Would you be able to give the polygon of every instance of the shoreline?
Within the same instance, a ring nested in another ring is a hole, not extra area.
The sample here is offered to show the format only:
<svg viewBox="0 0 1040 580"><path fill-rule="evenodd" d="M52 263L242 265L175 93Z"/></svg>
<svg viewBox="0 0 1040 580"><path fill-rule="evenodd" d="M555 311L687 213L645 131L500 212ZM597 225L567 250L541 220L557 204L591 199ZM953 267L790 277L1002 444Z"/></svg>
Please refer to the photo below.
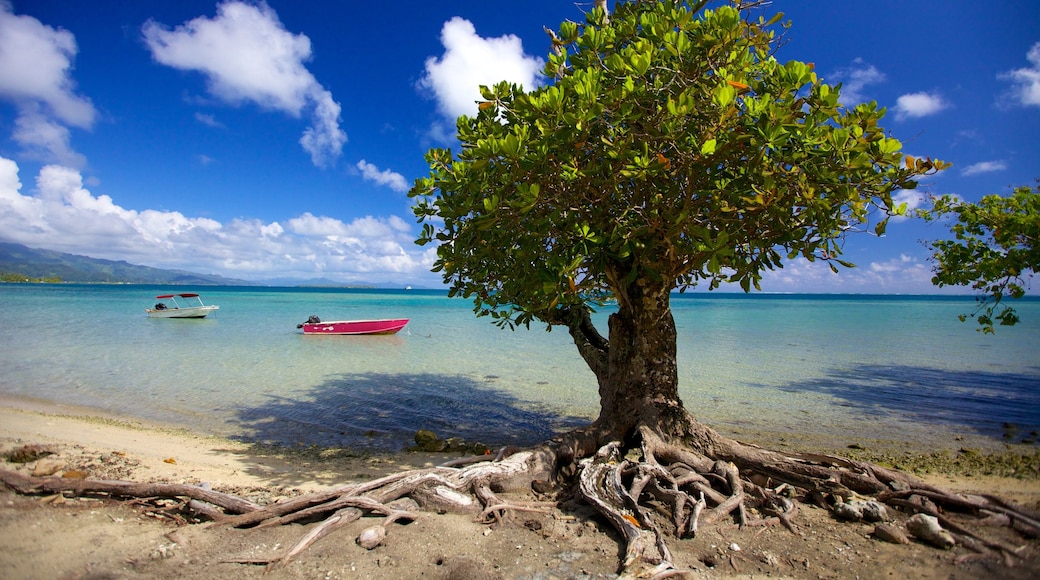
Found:
<svg viewBox="0 0 1040 580"><path fill-rule="evenodd" d="M987 435L963 433L944 440L931 439L927 440L888 439L875 437L846 436L825 432L799 432L788 430L729 425L717 425L708 420L701 421L724 435L742 442L782 451L826 453L841 453L843 449L868 450L883 453L907 452L915 454L949 451L966 448L986 453L999 452L1009 449L1027 450L1032 449L1040 450L1040 440L1033 444L1000 440ZM234 432L206 433L180 424L141 418L92 406L65 403L18 394L0 393L0 409L13 409L49 415L85 418L91 421L109 422L135 428L180 433L193 437L201 437L227 441L237 445L292 449L290 445L272 445L257 441L246 441L235 437ZM344 448L360 454L386 456L411 452L405 449L391 450L378 448L326 446L311 444L311 448ZM437 432L444 438L455 437L453 432Z"/></svg>
<svg viewBox="0 0 1040 580"><path fill-rule="evenodd" d="M102 453L134 458L135 470L145 473L148 482L171 481L191 483L205 482L232 488L291 488L298 492L318 491L352 479L374 478L402 470L433 466L446 460L442 454L403 452L388 454L360 453L351 450L274 448L243 442L220 436L196 433L178 426L152 423L87 408L63 405L41 400L1 396L0 401L0 451L5 453L21 445L35 444L55 449L61 454L87 456ZM12 468L14 464L4 462L4 468Z"/></svg>
<svg viewBox="0 0 1040 580"><path fill-rule="evenodd" d="M288 481L311 490L339 483L343 477L378 477L400 469L432 467L463 454L459 453L311 446L292 447L244 441L225 435L201 433L179 425L149 421L94 408L17 395L0 394L0 451L6 451L17 441L57 445L68 444L97 449L108 447L139 456L156 476L177 472L167 460L182 455L203 475L210 471L226 471L232 485L262 486L271 482L280 485ZM746 429L719 429L721 434L749 444L782 452L831 454L891 466L925 476L932 472L941 476L1008 475L1040 484L1040 446L1008 443L981 436L959 437L942 446L931 442L836 437L826 434ZM958 465L956 460L967 453L975 462L966 466Z"/></svg>

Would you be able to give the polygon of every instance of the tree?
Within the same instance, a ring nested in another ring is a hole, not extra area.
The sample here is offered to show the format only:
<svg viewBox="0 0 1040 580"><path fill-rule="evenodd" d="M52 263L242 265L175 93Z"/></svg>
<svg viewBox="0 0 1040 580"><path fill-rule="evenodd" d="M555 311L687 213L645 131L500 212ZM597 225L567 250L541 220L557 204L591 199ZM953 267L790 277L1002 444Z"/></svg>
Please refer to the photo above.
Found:
<svg viewBox="0 0 1040 580"><path fill-rule="evenodd" d="M752 472L814 489L827 479L860 493L882 493L891 485L917 487L900 474L860 463L850 470L824 468L733 441L697 422L678 395L675 328L669 304L671 291L737 282L746 292L758 287L763 273L798 258L852 268L840 258L845 236L861 230L883 235L889 216L905 211L893 202L893 191L915 188L917 177L945 168L944 162L901 155L901 144L878 125L885 112L874 103L843 106L839 87L822 83L809 63L776 61L778 15L768 20L743 14L739 1L707 11L705 2L619 2L611 15L600 1L583 23L566 22L550 34L554 46L545 70L554 82L532 91L505 83L483 88L477 115L457 120L460 152L434 148L427 155L430 171L411 191L423 230L418 242L438 246L434 270L441 272L451 295L473 299L475 313L508 327L538 323L566 329L599 383L600 413L589 429L560 436L549 449L553 468L559 472L578 460L581 495L612 521L627 540L624 572L662 571L670 566L658 529L636 505L646 485L675 502L675 520L694 529L702 504L680 491L666 464L726 478L729 498L716 496L708 522L743 506L746 484L738 474ZM591 313L613 299L617 305L604 336L592 323ZM639 460L622 460L627 449L638 449ZM694 513L683 521L683 505L690 505Z"/></svg>
<svg viewBox="0 0 1040 580"><path fill-rule="evenodd" d="M1040 536L1040 522L999 500L957 497L895 470L838 457L773 452L724 437L696 420L677 395L676 331L668 302L672 290L734 282L746 290L758 287L762 273L797 257L848 267L840 258L843 238L855 230L883 233L888 216L902 211L892 200L892 191L915 187L915 177L944 168L941 162L902 156L899 143L878 126L884 112L873 103L847 108L840 103L840 88L821 83L809 64L775 60L777 17L767 20L742 15L740 2L705 11L706 2L620 1L611 15L601 0L582 23L565 22L551 34L554 50L545 69L554 83L531 92L504 83L484 90L477 117L458 119L459 154L439 148L429 151L430 175L417 181L412 193L423 229L419 243L438 245L436 265L453 294L473 299L476 312L508 327L538 323L566 329L599 382L600 414L590 427L566 433L532 449L512 450L340 487L263 507L200 491L13 476L0 470L0 479L18 490L49 492L64 489L130 494L180 493L240 514L222 520L225 526L266 526L322 516L323 521L272 565L285 562L330 531L367 513L384 515L386 523L415 516L393 501L406 496L428 509L465 511L493 521L510 511L545 509L501 496L507 490L531 490L550 500L560 490L573 490L616 527L625 541L620 577L657 578L683 574L672 565L664 527L677 537L696 536L699 527L729 518L748 524L752 507L793 529L794 491L848 518L864 512L856 493L942 517L946 527L957 526L950 512L1006 514L1017 529ZM956 527L957 536L1010 558L1021 558L1016 551ZM593 326L591 312L614 299L606 337ZM378 542L386 530L375 525L358 543Z"/></svg>
<svg viewBox="0 0 1040 580"><path fill-rule="evenodd" d="M968 286L982 293L978 300L980 305L970 316L977 319L981 333L994 333L994 319L1001 325L1009 326L1017 323L1019 319L1014 309L1001 301L1006 297L1016 299L1026 295L1025 279L1040 270L1040 185L1033 189L1022 185L1009 196L986 195L977 203L968 203L951 196L934 198L932 209L919 211L918 215L929 221L951 218L955 221L950 229L955 239L930 241L935 275L931 281L937 286L956 285ZM963 322L970 315L961 315Z"/></svg>
<svg viewBox="0 0 1040 580"><path fill-rule="evenodd" d="M794 258L828 261L837 272L845 235L867 228L883 234L889 214L898 213L892 191L916 187L915 177L945 166L940 162L903 156L900 141L886 135L879 123L885 112L872 103L846 108L840 102L840 88L822 83L809 63L775 60L777 18L742 19L739 3L700 12L706 3L666 2L621 2L610 16L601 5L591 11L584 25L566 21L553 36L554 49L545 71L555 82L530 93L507 83L484 89L477 117L458 119L459 154L436 148L426 155L432 171L413 188L419 220L426 222L419 244L438 243L435 270L442 272L451 294L473 298L476 312L507 326L537 322L566 328L598 381L602 407L595 427L605 436L624 440L642 425L676 438L694 432L677 391L675 332L668 295L703 282L711 288L734 281L746 291L758 287L762 274ZM619 310L609 318L609 339L593 328L589 313L611 299Z"/></svg>

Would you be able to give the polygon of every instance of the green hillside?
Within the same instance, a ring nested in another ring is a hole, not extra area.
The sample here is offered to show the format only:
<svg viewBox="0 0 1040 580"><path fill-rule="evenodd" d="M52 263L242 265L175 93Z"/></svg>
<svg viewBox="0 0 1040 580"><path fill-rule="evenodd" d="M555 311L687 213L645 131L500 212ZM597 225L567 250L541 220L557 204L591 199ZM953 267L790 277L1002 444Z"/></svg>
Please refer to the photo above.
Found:
<svg viewBox="0 0 1040 580"><path fill-rule="evenodd" d="M256 285L252 282L179 270L167 270L131 264L125 261L115 261L91 258L84 256L31 248L18 244L0 242L0 273L8 280L20 277L24 278L75 283L121 283L187 285Z"/></svg>

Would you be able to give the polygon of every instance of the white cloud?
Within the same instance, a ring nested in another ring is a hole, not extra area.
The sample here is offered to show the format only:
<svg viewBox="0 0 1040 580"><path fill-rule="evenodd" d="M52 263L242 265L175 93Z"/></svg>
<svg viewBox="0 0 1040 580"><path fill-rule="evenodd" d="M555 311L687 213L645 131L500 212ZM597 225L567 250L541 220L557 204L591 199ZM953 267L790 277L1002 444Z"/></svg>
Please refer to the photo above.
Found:
<svg viewBox="0 0 1040 580"><path fill-rule="evenodd" d="M213 115L209 114L205 114L196 112L194 116L196 120L205 125L216 128L222 128L225 126L216 119Z"/></svg>
<svg viewBox="0 0 1040 580"><path fill-rule="evenodd" d="M899 97L895 108L897 120L902 120L908 118L919 118L935 114L949 107L948 103L939 95L922 92L905 94Z"/></svg>
<svg viewBox="0 0 1040 580"><path fill-rule="evenodd" d="M71 73L77 49L74 35L67 31L50 27L33 17L14 14L8 2L0 1L0 72L0 98L13 102L19 110L15 125L14 140L26 148L27 155L44 161L83 166L86 160L71 149L68 126L86 129L91 128L96 118L96 112L90 100L75 93L75 86Z"/></svg>
<svg viewBox="0 0 1040 580"><path fill-rule="evenodd" d="M255 103L264 108L281 111L298 118L307 111L313 124L305 130L300 142L317 166L328 166L341 152L346 136L339 126L340 105L333 100L331 93L322 87L303 64L311 58L310 38L302 34L295 35L285 30L276 13L264 3L255 5L234 1L219 3L216 18L197 17L172 30L152 20L143 26L143 35L154 59L159 63L182 70L198 71L206 77L209 93L228 104Z"/></svg>
<svg viewBox="0 0 1040 580"><path fill-rule="evenodd" d="M868 268L871 273L878 274L887 274L895 272L902 272L909 264L912 268L916 263L908 256L904 254L896 258L883 262L873 262L869 264Z"/></svg>
<svg viewBox="0 0 1040 580"><path fill-rule="evenodd" d="M22 185L18 176L18 165L12 160L0 157L0 200L9 199L13 199L17 197Z"/></svg>
<svg viewBox="0 0 1040 580"><path fill-rule="evenodd" d="M932 272L928 262L902 253L899 257L862 264L853 269L839 268L839 274L832 273L827 264L820 261L810 263L802 257L786 262L784 268L764 273L761 284L764 291L771 292L849 293L907 294L963 293L963 290L953 289L940 290L931 283Z"/></svg>
<svg viewBox="0 0 1040 580"><path fill-rule="evenodd" d="M323 216L315 216L308 212L298 217L288 220L287 225L291 232L299 235L316 237L319 236L340 236L346 234L346 224L337 219Z"/></svg>
<svg viewBox="0 0 1040 580"><path fill-rule="evenodd" d="M893 200L896 206L906 203L906 207L907 215L923 205L927 197L916 189L914 190L900 190L893 196ZM897 221L907 218L900 216L896 216L892 218Z"/></svg>
<svg viewBox="0 0 1040 580"><path fill-rule="evenodd" d="M965 176L968 176L987 173L1003 171L1007 169L1006 163L1002 161L986 161L982 162L976 163L964 168L961 173Z"/></svg>
<svg viewBox="0 0 1040 580"><path fill-rule="evenodd" d="M302 64L311 57L310 41L305 35L293 35L284 29L273 10L265 5L255 6L239 2L226 2L218 6L218 15L214 18L198 17L172 30L151 20L143 26L144 38L154 57L159 63L183 70L195 70L205 74L212 94L230 103L255 102L263 106L299 115L316 80Z"/></svg>
<svg viewBox="0 0 1040 580"><path fill-rule="evenodd" d="M525 55L521 39L511 34L496 38L483 38L478 35L472 22L456 16L444 24L441 35L441 41L445 51L441 58L429 57L425 63L425 74L419 82L419 86L432 92L437 101L439 111L445 116L453 120L462 115L475 115L477 111L476 102L482 100L479 89L480 85L491 86L503 81L521 85L527 90L533 90L543 82L539 71L545 66L542 59Z"/></svg>
<svg viewBox="0 0 1040 580"><path fill-rule="evenodd" d="M1031 66L1000 74L998 78L1011 81L1013 85L1012 91L1013 98L1020 104L1026 106L1040 106L1040 42L1036 42L1029 50L1026 57Z"/></svg>
<svg viewBox="0 0 1040 580"><path fill-rule="evenodd" d="M278 277L330 277L345 282L363 281L437 284L429 271L436 254L414 244L415 236L408 221L397 216L382 217L366 216L347 222L333 217L304 214L280 223L243 218L224 223L204 217L188 217L177 211L133 210L120 207L109 195L95 195L85 188L80 173L72 168L50 164L40 171L33 194L23 194L16 162L0 156L0 235L4 240L28 246L164 268L174 268L248 279Z"/></svg>
<svg viewBox="0 0 1040 580"><path fill-rule="evenodd" d="M857 57L849 68L840 69L833 74L834 80L842 83L841 94L841 103L847 106L851 107L869 100L864 89L869 85L880 83L886 81L886 76L874 66L866 63L861 59Z"/></svg>
<svg viewBox="0 0 1040 580"><path fill-rule="evenodd" d="M300 144L311 156L314 164L322 167L327 166L338 156L347 140L347 136L339 127L341 109L340 104L334 101L330 92L322 90L316 98L316 103L313 126L306 129L300 140Z"/></svg>
<svg viewBox="0 0 1040 580"><path fill-rule="evenodd" d="M25 107L15 121L15 129L11 137L23 147L23 154L32 159L44 162L53 162L76 168L83 168L86 164L86 158L71 148L71 134L67 127L45 116L30 111L31 107Z"/></svg>
<svg viewBox="0 0 1040 580"><path fill-rule="evenodd" d="M361 173L364 179L389 187L393 190L399 192L407 192L410 188L408 182L401 174L392 171L388 169L380 171L378 167L363 160L357 163L356 167Z"/></svg>

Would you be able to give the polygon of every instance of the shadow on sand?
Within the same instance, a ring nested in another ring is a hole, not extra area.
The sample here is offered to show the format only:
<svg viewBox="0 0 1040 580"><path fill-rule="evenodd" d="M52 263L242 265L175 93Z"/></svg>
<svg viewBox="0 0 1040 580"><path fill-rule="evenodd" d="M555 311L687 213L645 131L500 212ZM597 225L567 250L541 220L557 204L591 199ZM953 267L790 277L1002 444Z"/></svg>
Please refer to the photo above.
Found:
<svg viewBox="0 0 1040 580"><path fill-rule="evenodd" d="M429 429L442 438L459 437L471 443L479 442L494 447L505 445L530 446L545 440L555 433L590 423L591 418L566 416L528 404L495 387L493 376L481 382L462 376L431 374L369 374L340 375L294 398L272 397L265 405L238 410L236 422L243 433L235 438L248 443L294 447L345 447L367 452L383 453L400 451L413 444L415 432L420 429Z"/></svg>
<svg viewBox="0 0 1040 580"><path fill-rule="evenodd" d="M333 485L359 472L357 461L367 456L397 453L411 446L417 429L429 429L442 438L459 437L470 443L484 443L493 449L505 445L532 446L560 432L589 424L592 417L567 416L521 400L495 386L495 376L479 380L456 375L367 373L340 375L293 397L270 397L266 404L240 409L235 420L241 431L236 439L252 445L248 455L257 460L257 474L273 482L286 483L294 480L293 469L322 465L316 478ZM904 365L864 365L832 370L827 377L787 384L780 389L791 392L813 391L830 394L843 405L885 422L894 418L921 423L964 427L996 440L1015 441L1039 440L1032 433L1040 430L1040 375L975 371L959 372ZM287 463L284 471L268 469L266 458Z"/></svg>
<svg viewBox="0 0 1040 580"><path fill-rule="evenodd" d="M844 369L833 369L828 377L790 384L780 388L788 392L810 391L827 393L844 401L846 405L867 414L882 416L894 415L918 422L964 426L972 429L982 435L1016 441L1038 439L1033 433L1040 431L1040 374L1024 374L976 371L956 371L905 365L862 365Z"/></svg>

